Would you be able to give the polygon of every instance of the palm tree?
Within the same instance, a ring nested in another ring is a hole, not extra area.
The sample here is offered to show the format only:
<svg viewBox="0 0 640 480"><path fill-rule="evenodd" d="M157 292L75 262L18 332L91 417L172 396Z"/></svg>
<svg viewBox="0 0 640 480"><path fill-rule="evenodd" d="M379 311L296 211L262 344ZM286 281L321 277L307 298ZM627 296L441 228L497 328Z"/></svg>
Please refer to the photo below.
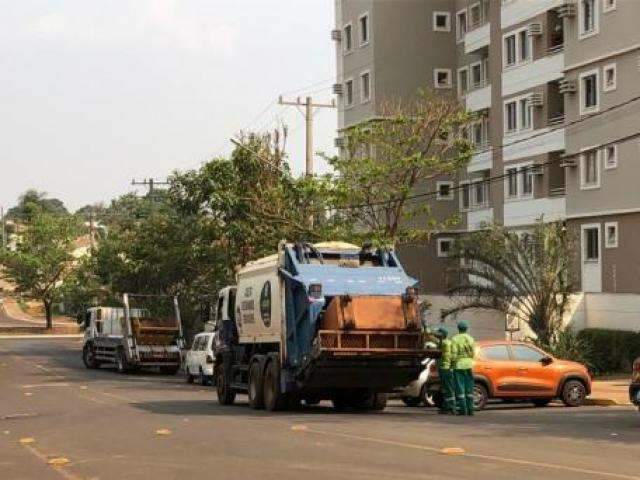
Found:
<svg viewBox="0 0 640 480"><path fill-rule="evenodd" d="M442 313L443 318L468 309L486 309L501 312L511 319L525 322L536 336L538 341L545 344L553 343L562 328L562 318L573 290L570 272L572 254L570 237L561 223L544 223L540 221L529 234L518 234L500 226L492 226L485 230L474 233L462 239L454 250L453 257L459 259L461 264L458 282L449 290L449 294L457 300L456 305Z"/></svg>

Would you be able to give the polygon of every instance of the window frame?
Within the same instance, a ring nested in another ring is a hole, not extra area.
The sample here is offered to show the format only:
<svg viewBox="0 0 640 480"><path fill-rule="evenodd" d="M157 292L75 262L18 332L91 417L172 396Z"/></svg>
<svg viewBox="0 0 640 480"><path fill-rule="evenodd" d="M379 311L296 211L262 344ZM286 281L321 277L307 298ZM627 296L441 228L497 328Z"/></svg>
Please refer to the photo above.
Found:
<svg viewBox="0 0 640 480"><path fill-rule="evenodd" d="M599 68L579 73L579 89L580 115L586 115L600 111L600 73ZM595 88L596 102L595 106L587 106L586 103L585 78L595 76Z"/></svg>
<svg viewBox="0 0 640 480"><path fill-rule="evenodd" d="M483 25L483 11L482 6L480 0L468 6L467 11L468 9L467 16L467 31L469 27L477 28ZM477 8L479 13L479 17L477 25L473 23L472 16L472 11Z"/></svg>
<svg viewBox="0 0 640 480"><path fill-rule="evenodd" d="M579 165L579 184L580 190L587 190L600 189L602 181L601 176L602 175L601 168L601 162L600 155L601 149L596 147L586 147L581 150ZM597 182L593 183L586 183L586 162L588 154L595 154L596 166L595 170L597 175Z"/></svg>
<svg viewBox="0 0 640 480"><path fill-rule="evenodd" d="M469 67L470 76L469 74L470 83L473 87L477 89L482 87L484 83L483 66L483 61L478 61L470 64ZM473 77L474 67L479 67L479 81L476 85Z"/></svg>
<svg viewBox="0 0 640 480"><path fill-rule="evenodd" d="M441 201L452 201L455 199L454 190L453 190L455 185L453 181L436 181L436 200ZM445 185L449 185L449 194L446 196L441 195L440 187Z"/></svg>
<svg viewBox="0 0 640 480"><path fill-rule="evenodd" d="M521 133L532 131L534 127L534 111L532 106L529 101L529 94L525 94L508 98L509 99L503 101L503 131L505 136L510 136ZM511 104L515 104L515 129L508 129L509 121L509 116L507 110L507 106ZM524 127L522 104L523 101L528 114L529 124Z"/></svg>
<svg viewBox="0 0 640 480"><path fill-rule="evenodd" d="M451 12L447 11L433 11L432 16L432 30L435 32L440 32L451 33ZM437 17L444 16L446 19L445 23L445 27L438 27L437 22Z"/></svg>
<svg viewBox="0 0 640 480"><path fill-rule="evenodd" d="M513 164L505 165L504 190L504 194L505 202L528 200L535 198L535 182L531 170L535 162L530 161ZM531 188L530 192L525 193L525 176L529 176ZM516 191L514 196L510 193L512 185L515 186ZM510 171L515 171L515 177L511 176ZM515 184L512 184L513 177L515 180Z"/></svg>
<svg viewBox="0 0 640 480"><path fill-rule="evenodd" d="M502 48L503 70L506 70L529 64L533 62L533 38L528 33L528 25L526 26L512 30L502 35ZM508 58L506 44L507 38L514 37L514 63L508 63ZM526 37L526 42L528 57L523 59L520 39L522 33L524 33Z"/></svg>
<svg viewBox="0 0 640 480"><path fill-rule="evenodd" d="M358 16L358 39L359 47L361 48L368 45L371 40L371 32L370 15L369 11L367 11ZM363 39L362 32L363 34L362 23L362 19L366 19L366 31L367 35L366 39Z"/></svg>
<svg viewBox="0 0 640 480"><path fill-rule="evenodd" d="M619 227L617 221L610 222L604 222L604 247L608 249L611 248L617 248L619 244ZM610 227L613 227L615 230L615 240L612 242L609 241L609 236L608 232Z"/></svg>
<svg viewBox="0 0 640 480"><path fill-rule="evenodd" d="M459 202L459 207L461 212L466 212L472 210L471 193L471 184L470 180L463 180L458 183L458 188L460 189ZM464 206L464 201L465 191L467 192L468 204L467 206Z"/></svg>
<svg viewBox="0 0 640 480"><path fill-rule="evenodd" d="M343 55L346 55L352 53L354 49L353 46L353 26L352 22L348 22L343 25L343 32L344 38L342 44L342 51ZM347 35L347 29L348 27L351 35ZM347 42L346 38L349 38L350 42ZM350 44L349 46L346 44Z"/></svg>
<svg viewBox="0 0 640 480"><path fill-rule="evenodd" d="M602 88L603 92L609 92L617 90L617 63L610 63L602 67ZM613 71L613 84L610 86L607 85L607 71L611 70Z"/></svg>
<svg viewBox="0 0 640 480"><path fill-rule="evenodd" d="M589 38L599 33L599 0L579 0L578 5L578 39L581 40ZM583 30L585 17L584 6L585 1L593 1L593 9L592 9L594 18L592 30L587 31Z"/></svg>
<svg viewBox="0 0 640 480"><path fill-rule="evenodd" d="M511 352L507 344L498 344L494 345L488 345L480 347L481 356L485 360L493 362L499 362L512 361ZM506 358L502 359L491 358L486 355L486 350L491 349L495 349L499 348L503 349L506 354Z"/></svg>
<svg viewBox="0 0 640 480"><path fill-rule="evenodd" d="M611 0L611 4L607 6L608 0L603 0L602 9L603 13L606 13L614 11L617 9L617 0Z"/></svg>
<svg viewBox="0 0 640 480"><path fill-rule="evenodd" d="M466 8L457 11L455 16L456 20L456 43L463 43L465 36L468 31L469 24L468 13ZM459 21L461 14L464 14L464 29L461 28L462 23Z"/></svg>
<svg viewBox="0 0 640 480"><path fill-rule="evenodd" d="M372 94L372 89L371 70L365 70L360 72L359 76L360 84L360 103L363 104L370 103ZM368 80L368 94L366 99L364 95L365 91L364 86L364 80L365 75Z"/></svg>
<svg viewBox="0 0 640 480"><path fill-rule="evenodd" d="M457 69L457 88L458 96L462 97L468 93L470 84L469 79L469 66L465 66ZM466 84L467 82L466 89L463 91L462 89L461 74L464 73L466 77Z"/></svg>
<svg viewBox="0 0 640 480"><path fill-rule="evenodd" d="M437 242L437 254L438 258L446 258L450 257L451 248L453 247L455 239L451 237L442 237L437 239L436 244ZM450 243L450 248L449 252L443 252L440 246L444 243Z"/></svg>
<svg viewBox="0 0 640 480"><path fill-rule="evenodd" d="M583 263L599 263L602 259L602 251L601 247L602 239L602 229L600 223L590 223L581 225L581 255ZM597 230L597 246L598 254L597 258L587 258L588 248L588 237L586 234L587 230Z"/></svg>
<svg viewBox="0 0 640 480"><path fill-rule="evenodd" d="M606 145L602 148L603 156L603 170L609 170L614 169L618 167L618 144L610 144ZM609 148L613 148L614 155L613 156L614 161L612 163L608 163L609 158L608 157L608 152Z"/></svg>
<svg viewBox="0 0 640 480"><path fill-rule="evenodd" d="M452 76L452 70L449 68L434 68L433 72L434 78L434 88L439 89L451 89L453 85ZM445 85L440 85L438 81L438 75L441 73L447 73L448 83Z"/></svg>
<svg viewBox="0 0 640 480"><path fill-rule="evenodd" d="M345 109L352 108L355 104L355 97L354 80L352 77L345 79L345 93L344 95L345 99L344 104L345 102ZM351 84L351 98L349 102L349 84Z"/></svg>

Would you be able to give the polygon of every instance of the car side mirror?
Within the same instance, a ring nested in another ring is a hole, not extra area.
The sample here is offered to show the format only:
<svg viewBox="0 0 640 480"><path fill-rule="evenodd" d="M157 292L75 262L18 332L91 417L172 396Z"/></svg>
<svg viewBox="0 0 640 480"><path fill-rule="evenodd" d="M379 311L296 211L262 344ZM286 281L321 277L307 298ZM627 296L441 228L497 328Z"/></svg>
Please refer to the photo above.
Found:
<svg viewBox="0 0 640 480"><path fill-rule="evenodd" d="M545 366L550 364L553 363L553 358L549 356L545 356L547 357L543 357L541 360L542 365L546 365Z"/></svg>

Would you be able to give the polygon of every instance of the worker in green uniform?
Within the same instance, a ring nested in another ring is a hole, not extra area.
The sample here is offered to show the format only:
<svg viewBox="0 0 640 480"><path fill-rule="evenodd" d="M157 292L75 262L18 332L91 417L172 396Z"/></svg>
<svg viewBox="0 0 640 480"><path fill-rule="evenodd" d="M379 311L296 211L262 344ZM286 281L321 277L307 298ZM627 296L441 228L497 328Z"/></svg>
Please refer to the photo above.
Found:
<svg viewBox="0 0 640 480"><path fill-rule="evenodd" d="M475 343L473 338L468 332L469 327L466 321L460 321L457 326L459 333L453 336L451 340L453 351L454 384L455 384L456 401L458 414L463 415L474 415L474 381L472 369L475 352Z"/></svg>
<svg viewBox="0 0 640 480"><path fill-rule="evenodd" d="M456 407L453 371L453 354L452 343L448 336L448 330L443 325L437 329L437 336L439 340L439 347L441 355L438 361L438 368L441 387L442 402L439 411L442 414L456 414Z"/></svg>

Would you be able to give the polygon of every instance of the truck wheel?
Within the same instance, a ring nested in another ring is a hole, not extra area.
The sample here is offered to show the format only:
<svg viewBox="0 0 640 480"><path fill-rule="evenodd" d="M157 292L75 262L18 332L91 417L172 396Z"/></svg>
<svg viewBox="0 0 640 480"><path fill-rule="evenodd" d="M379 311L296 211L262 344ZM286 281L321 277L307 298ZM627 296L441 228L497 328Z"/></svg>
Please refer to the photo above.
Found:
<svg viewBox="0 0 640 480"><path fill-rule="evenodd" d="M90 369L94 369L98 368L100 364L96 359L94 350L92 344L87 344L83 349L83 362L86 368Z"/></svg>
<svg viewBox="0 0 640 480"><path fill-rule="evenodd" d="M264 379L263 393L264 397L264 406L269 411L275 411L280 410L284 407L285 399L281 391L280 380L280 370L279 361L276 359L272 359L268 364L265 372Z"/></svg>
<svg viewBox="0 0 640 480"><path fill-rule="evenodd" d="M382 393L377 393L373 395L372 410L378 411L382 411L386 408L387 402L387 395Z"/></svg>
<svg viewBox="0 0 640 480"><path fill-rule="evenodd" d="M569 407L576 407L581 406L585 398L586 394L586 390L584 384L578 380L568 380L564 385L562 391L562 400L565 405Z"/></svg>
<svg viewBox="0 0 640 480"><path fill-rule="evenodd" d="M203 367L200 367L199 372L199 379L200 383L202 386L206 386L209 385L209 381L202 368Z"/></svg>
<svg viewBox="0 0 640 480"><path fill-rule="evenodd" d="M225 372L225 368L224 363L218 366L216 373L216 388L218 400L219 404L224 405L232 405L235 399L236 393L231 387L230 380Z"/></svg>
<svg viewBox="0 0 640 480"><path fill-rule="evenodd" d="M401 399L406 406L411 407L417 407L421 405L423 400L419 397L411 397L405 396L401 398Z"/></svg>
<svg viewBox="0 0 640 480"><path fill-rule="evenodd" d="M260 361L253 361L249 371L249 376L248 397L250 406L255 409L260 409L264 408L264 382L261 365Z"/></svg>
<svg viewBox="0 0 640 480"><path fill-rule="evenodd" d="M128 364L126 357L126 355L123 349L119 349L116 355L116 366L118 373L127 373L128 369L129 369Z"/></svg>

